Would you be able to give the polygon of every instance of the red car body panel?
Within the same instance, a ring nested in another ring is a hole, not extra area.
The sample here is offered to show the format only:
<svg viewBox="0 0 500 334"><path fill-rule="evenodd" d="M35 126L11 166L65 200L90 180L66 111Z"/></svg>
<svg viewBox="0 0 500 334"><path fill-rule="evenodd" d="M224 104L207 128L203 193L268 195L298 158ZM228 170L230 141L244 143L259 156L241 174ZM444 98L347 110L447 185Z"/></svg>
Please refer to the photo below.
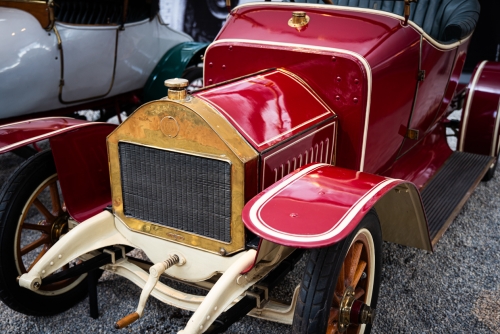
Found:
<svg viewBox="0 0 500 334"><path fill-rule="evenodd" d="M348 54L332 51L318 50L314 48L297 50L295 46L284 45L282 46L264 45L260 42L239 42L220 40L209 46L206 56L205 78L214 78L213 82L220 82L253 73L264 69L281 67L293 73L303 79L331 108L336 114L338 109L346 111L340 116L344 131L338 138L338 147L343 151L336 153L343 158L341 159L343 166L348 168L359 169L363 143L363 137L358 134L363 133L366 116L367 77L363 66L359 60ZM211 63L213 68L221 64L226 66L226 70L221 72L218 68L211 71ZM261 57L263 48L266 48L266 57ZM241 67L241 61L247 64ZM333 62L334 68L330 67Z"/></svg>
<svg viewBox="0 0 500 334"><path fill-rule="evenodd" d="M213 88L194 94L216 108L242 135L254 148L260 152L280 142L296 135L325 120L334 116L333 112L312 90L297 79L291 73L275 70L218 87Z"/></svg>
<svg viewBox="0 0 500 334"><path fill-rule="evenodd" d="M365 215L382 196L398 185L406 182L402 180L390 179L375 175L332 166L325 164L314 164L303 167L269 188L251 200L245 207L242 214L242 218L247 228L261 237L276 243L292 247L309 248L323 247L337 242L348 236Z"/></svg>
<svg viewBox="0 0 500 334"><path fill-rule="evenodd" d="M79 128L91 125L92 123L67 117L50 117L46 118L36 119L7 124L0 126L0 154L8 152L15 149L50 137L56 135Z"/></svg>
<svg viewBox="0 0 500 334"><path fill-rule="evenodd" d="M94 123L87 123L91 125L50 138L50 143L57 171L60 184L67 210L76 221L81 222L101 212L106 206L111 204L111 193L106 138L116 127L116 125L105 123L98 124Z"/></svg>
<svg viewBox="0 0 500 334"><path fill-rule="evenodd" d="M461 122L461 130L464 134L459 138L458 149L461 151L493 156L498 156L499 146L499 127L500 118L497 116L500 111L500 64L493 62L483 62L476 67L472 77L472 82L469 87L464 105L464 109Z"/></svg>
<svg viewBox="0 0 500 334"><path fill-rule="evenodd" d="M443 124L439 123L434 126L431 132L424 137L414 149L403 155L393 164L389 170L380 174L388 177L409 180L413 183L421 190L443 165L453 152L450 148L444 135L445 129Z"/></svg>
<svg viewBox="0 0 500 334"><path fill-rule="evenodd" d="M261 166L260 177L261 181L260 190L265 189L276 182L280 180L293 171L309 163L322 163L335 164L335 140L337 132L337 123L335 119L330 119L325 122L318 124L302 135L298 136L287 142L261 154Z"/></svg>
<svg viewBox="0 0 500 334"><path fill-rule="evenodd" d="M244 214L261 198L287 184L260 209L268 227L261 229L253 217L243 218L250 230L269 240L297 247L315 247L330 244L345 237L369 209L389 190L403 183L423 188L451 154L444 135L444 127L439 122L449 109L465 58L468 41L448 47L434 43L413 26L403 27L400 17L380 11L355 9L343 7L267 3L240 6L233 11L213 44L207 49L204 60L204 79L206 85L218 85L193 93L219 111L260 154L258 176L249 180L245 200L252 198L258 191L267 190L250 201ZM93 134L89 126L78 133L68 132L50 139L68 210L76 220L81 221L97 213L110 202L109 179L105 147L100 144L111 130L103 127ZM303 203L302 209L310 221L319 221L318 225L296 224L297 217L288 217L280 222L276 216L289 211L297 203ZM297 7L305 9L310 19L308 25L301 29L288 26L288 21ZM333 164L339 167L319 167L288 184L291 179L308 168L303 166L312 163ZM408 129L419 130L418 140L407 138ZM328 190L318 198L310 195L319 188ZM419 80L419 70L426 70L426 80ZM66 157L62 152L74 151L76 156ZM85 137L88 144L83 145L79 137ZM79 198L91 199L80 205ZM357 206L360 200L365 201L362 207ZM303 235L289 239L287 235ZM278 231L279 236L267 229ZM356 214L349 214L355 208Z"/></svg>
<svg viewBox="0 0 500 334"><path fill-rule="evenodd" d="M432 45L427 41L423 39L422 43L421 66L421 70L425 71L425 79L418 83L418 91L416 95L415 105L409 123L409 128L415 130L419 131L419 139L422 139L425 135L440 117L439 112L442 111L441 107L447 85L455 63L456 49L448 50L441 50ZM401 152L403 154L414 146L418 144L417 140L406 138L403 146Z"/></svg>
<svg viewBox="0 0 500 334"><path fill-rule="evenodd" d="M465 88L464 84L460 84L459 81L465 62L467 54L467 49L470 42L470 39L469 39L458 47L456 56L455 65L451 74L449 80L445 95L444 95L440 110L439 109L438 115L446 115L454 110L455 105L454 107L451 103L454 97L458 94Z"/></svg>
<svg viewBox="0 0 500 334"><path fill-rule="evenodd" d="M115 129L116 125L105 123L93 123L65 117L52 117L9 124L0 126L0 153L4 153L17 148L45 139L49 139L66 207L68 211L74 219L80 222L98 213L111 202L111 197L106 145L106 137Z"/></svg>
<svg viewBox="0 0 500 334"><path fill-rule="evenodd" d="M408 150L424 145L425 134L433 130L447 110L457 85L458 75L463 65L467 41L450 47L433 45L413 26L403 27L399 17L381 11L357 10L348 7L301 5L311 19L303 30L290 27L286 25L297 5L293 4L267 4L243 5L234 10L213 44L209 46L205 55L205 85L215 84L266 69L280 67L292 72L304 80L331 107L338 117L336 161L337 166L378 174L386 174ZM405 164L398 164L397 169L402 178L422 184L428 182L421 177L429 176L427 168L416 172L414 168L402 169ZM413 127L420 131L419 140L405 139L407 130ZM419 68L426 70L427 78L422 82L418 81ZM449 78L455 79L448 85ZM418 84L420 92L415 93Z"/></svg>

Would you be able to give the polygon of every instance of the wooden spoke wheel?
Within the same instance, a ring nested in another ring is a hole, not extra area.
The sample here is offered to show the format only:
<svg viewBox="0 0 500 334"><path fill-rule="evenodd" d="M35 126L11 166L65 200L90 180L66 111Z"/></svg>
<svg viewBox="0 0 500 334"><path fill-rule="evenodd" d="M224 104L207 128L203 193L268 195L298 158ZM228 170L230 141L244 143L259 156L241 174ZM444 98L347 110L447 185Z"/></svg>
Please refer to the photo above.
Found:
<svg viewBox="0 0 500 334"><path fill-rule="evenodd" d="M87 289L86 274L67 280L45 285L35 292L20 287L17 281L17 277L24 273L28 272L59 239L68 229L67 222L69 217L64 208L58 185L58 178L51 151L45 151L37 154L25 161L10 177L0 191L0 299L11 308L22 313L34 315L50 315L64 311L86 296ZM67 264L59 270L66 270L71 264Z"/></svg>
<svg viewBox="0 0 500 334"><path fill-rule="evenodd" d="M363 332L363 324L351 324L350 317L354 301L360 301L368 305L371 301L371 296L373 292L374 274L374 264L373 257L374 247L373 240L368 230L364 228L358 231L342 264L336 284L329 316L327 334L333 334L345 332L352 333L358 333Z"/></svg>
<svg viewBox="0 0 500 334"><path fill-rule="evenodd" d="M329 334L346 333L354 334L370 332L374 316L380 282L381 262L381 233L377 215L374 211L370 211L347 239L329 247L311 250L304 274L294 316L293 333L325 333Z"/></svg>
<svg viewBox="0 0 500 334"><path fill-rule="evenodd" d="M59 190L57 174L55 173L40 184L40 185L33 193L28 200L17 225L18 229L16 233L14 248L15 256L17 260L17 267L19 275L28 272L60 237L68 231L68 215L63 207ZM41 287L36 293L57 293L79 279L75 278ZM69 263L62 268L62 270L69 268ZM84 278L81 275L80 280Z"/></svg>

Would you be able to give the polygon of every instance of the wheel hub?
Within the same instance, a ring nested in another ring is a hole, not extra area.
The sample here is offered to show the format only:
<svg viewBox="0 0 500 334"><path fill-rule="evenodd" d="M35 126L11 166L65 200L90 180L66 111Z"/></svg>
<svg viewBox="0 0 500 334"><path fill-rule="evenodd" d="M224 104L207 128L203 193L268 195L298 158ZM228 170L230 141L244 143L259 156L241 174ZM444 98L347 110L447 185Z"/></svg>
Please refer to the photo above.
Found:
<svg viewBox="0 0 500 334"><path fill-rule="evenodd" d="M60 236L67 231L67 218L69 218L65 215L62 215L58 217L57 218L52 225L51 231L50 235L52 244L59 240Z"/></svg>
<svg viewBox="0 0 500 334"><path fill-rule="evenodd" d="M351 287L347 287L340 304L340 309L338 325L338 330L342 333L347 331L348 327L352 324L356 325L363 324L368 324L373 323L375 315L375 310L363 302L355 298L355 290Z"/></svg>

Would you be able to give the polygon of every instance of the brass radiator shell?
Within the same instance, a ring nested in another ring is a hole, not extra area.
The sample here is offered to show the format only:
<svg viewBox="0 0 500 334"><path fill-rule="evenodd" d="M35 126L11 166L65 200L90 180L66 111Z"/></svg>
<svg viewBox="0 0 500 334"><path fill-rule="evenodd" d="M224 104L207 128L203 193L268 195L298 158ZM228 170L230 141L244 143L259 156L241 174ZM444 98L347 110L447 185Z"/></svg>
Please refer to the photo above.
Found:
<svg viewBox="0 0 500 334"><path fill-rule="evenodd" d="M254 165L258 160L258 154L232 126L217 111L204 101L194 97L185 102L177 102L165 100L153 101L142 106L138 109L107 138L112 197L112 206L115 214L129 229L163 239L219 254L230 254L245 248L245 232L243 223L241 219L241 212L245 203L245 182L246 178L257 179L257 175L248 175L248 173L257 173L257 168L246 168L248 163ZM223 161L230 163L231 207L230 233L232 238L229 243L218 240L125 215L124 211L122 181L120 169L119 142L135 144L152 148Z"/></svg>

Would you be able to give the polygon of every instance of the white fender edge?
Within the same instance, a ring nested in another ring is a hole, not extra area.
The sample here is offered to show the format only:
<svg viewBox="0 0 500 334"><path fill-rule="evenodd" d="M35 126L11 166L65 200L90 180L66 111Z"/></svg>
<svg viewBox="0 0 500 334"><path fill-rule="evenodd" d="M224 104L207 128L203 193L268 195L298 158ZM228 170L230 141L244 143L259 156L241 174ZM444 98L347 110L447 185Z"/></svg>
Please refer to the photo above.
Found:
<svg viewBox="0 0 500 334"><path fill-rule="evenodd" d="M81 223L70 231L49 249L45 255L41 258L29 272L22 275L19 280L20 286L31 290L37 290L41 283L41 280L71 261L93 250L112 245L120 244L125 245L131 245L129 241L116 229L114 217L109 211L104 211L96 215Z"/></svg>

